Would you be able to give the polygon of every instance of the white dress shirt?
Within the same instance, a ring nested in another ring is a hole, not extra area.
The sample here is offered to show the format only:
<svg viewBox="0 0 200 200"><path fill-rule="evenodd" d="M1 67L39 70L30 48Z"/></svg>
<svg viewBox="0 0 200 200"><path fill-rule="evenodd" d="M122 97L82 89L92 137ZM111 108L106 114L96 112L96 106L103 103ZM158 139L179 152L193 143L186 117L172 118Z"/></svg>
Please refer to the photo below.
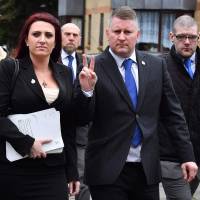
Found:
<svg viewBox="0 0 200 200"><path fill-rule="evenodd" d="M73 77L76 77L77 71L77 66L76 53L74 52L70 55L72 55L74 59L73 60L72 65ZM67 56L70 54L68 54L62 49L61 51L61 55L62 63L66 66L68 66L69 61Z"/></svg>
<svg viewBox="0 0 200 200"><path fill-rule="evenodd" d="M136 85L137 89L137 93L139 90L139 80L138 71L138 67L136 59L136 55L135 51L133 52L131 56L127 58L124 58L117 56L110 48L109 51L115 60L117 64L119 70L122 76L124 81L125 81L125 70L123 66L122 65L124 61L124 60L129 58L133 60L135 62L133 62L131 70L134 78L135 80ZM129 162L141 162L141 158L140 154L141 150L141 145L139 145L135 148L131 146L129 152L128 156L126 161Z"/></svg>

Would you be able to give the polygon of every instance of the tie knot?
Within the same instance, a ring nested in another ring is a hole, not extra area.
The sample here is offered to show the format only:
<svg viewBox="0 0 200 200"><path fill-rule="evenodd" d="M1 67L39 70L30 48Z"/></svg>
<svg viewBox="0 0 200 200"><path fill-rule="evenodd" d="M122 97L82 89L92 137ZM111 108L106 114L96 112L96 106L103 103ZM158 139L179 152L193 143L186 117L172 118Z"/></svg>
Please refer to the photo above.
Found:
<svg viewBox="0 0 200 200"><path fill-rule="evenodd" d="M187 69L188 68L191 66L192 60L189 58L188 58L184 60L184 63Z"/></svg>
<svg viewBox="0 0 200 200"><path fill-rule="evenodd" d="M130 59L126 59L123 61L123 65L125 69L126 70L130 70L132 65L134 61L133 60L129 58Z"/></svg>
<svg viewBox="0 0 200 200"><path fill-rule="evenodd" d="M74 58L72 55L68 55L67 57L70 63L71 62L72 62Z"/></svg>

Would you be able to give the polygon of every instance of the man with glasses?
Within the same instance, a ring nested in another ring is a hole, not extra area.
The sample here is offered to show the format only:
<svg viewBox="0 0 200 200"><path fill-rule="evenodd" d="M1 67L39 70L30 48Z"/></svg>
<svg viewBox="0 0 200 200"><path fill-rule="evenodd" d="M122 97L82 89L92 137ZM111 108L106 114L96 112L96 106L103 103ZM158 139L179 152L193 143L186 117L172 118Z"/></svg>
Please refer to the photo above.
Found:
<svg viewBox="0 0 200 200"><path fill-rule="evenodd" d="M173 44L169 53L165 56L169 72L171 76L176 93L181 103L189 129L190 135L194 150L197 164L200 165L200 95L200 51L198 45L197 47L199 37L198 26L195 20L191 17L187 15L184 15L177 18L174 22L172 32L170 32L170 39ZM161 123L166 119L162 118L159 128L160 138L161 159L162 173L162 181L165 192L168 200L174 199L187 200L191 200L194 193L198 186L199 182L199 173L197 176L192 182L188 183L183 179L183 175L181 169L180 161L178 158L178 154L175 149L174 145L174 141L167 135L168 129L167 131Z"/></svg>

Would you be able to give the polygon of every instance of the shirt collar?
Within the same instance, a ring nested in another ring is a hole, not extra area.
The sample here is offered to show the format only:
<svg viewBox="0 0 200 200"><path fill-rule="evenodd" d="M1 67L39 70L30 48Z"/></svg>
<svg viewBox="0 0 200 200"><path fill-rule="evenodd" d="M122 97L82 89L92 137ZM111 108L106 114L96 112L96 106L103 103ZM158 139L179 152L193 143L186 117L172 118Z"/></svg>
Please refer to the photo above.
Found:
<svg viewBox="0 0 200 200"><path fill-rule="evenodd" d="M122 62L123 64L124 60L130 58L131 59L136 63L137 63L136 58L136 54L135 49L133 52L130 57L124 58L117 55L113 52L111 48L109 48L109 51L115 60L117 64L118 67L122 67Z"/></svg>
<svg viewBox="0 0 200 200"><path fill-rule="evenodd" d="M190 58L192 61L192 63L195 63L196 52L194 52L192 56Z"/></svg>
<svg viewBox="0 0 200 200"><path fill-rule="evenodd" d="M189 57L193 64L194 62L195 64L196 52L194 52L191 57ZM182 59L183 63L185 59Z"/></svg>
<svg viewBox="0 0 200 200"><path fill-rule="evenodd" d="M68 58L66 57L70 54L67 54L62 48L61 52L61 56L62 60L66 58ZM75 51L71 54L74 58L76 58Z"/></svg>

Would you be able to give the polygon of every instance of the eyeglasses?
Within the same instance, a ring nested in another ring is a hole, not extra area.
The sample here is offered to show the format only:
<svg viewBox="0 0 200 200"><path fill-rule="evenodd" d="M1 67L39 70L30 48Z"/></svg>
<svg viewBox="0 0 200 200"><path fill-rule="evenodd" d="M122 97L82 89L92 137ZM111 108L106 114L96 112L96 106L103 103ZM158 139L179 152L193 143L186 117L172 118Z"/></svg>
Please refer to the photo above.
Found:
<svg viewBox="0 0 200 200"><path fill-rule="evenodd" d="M187 39L191 42L196 42L199 38L199 36L197 35L186 35L182 34L176 35L174 33L174 37L175 36L177 40L182 41L186 41Z"/></svg>

